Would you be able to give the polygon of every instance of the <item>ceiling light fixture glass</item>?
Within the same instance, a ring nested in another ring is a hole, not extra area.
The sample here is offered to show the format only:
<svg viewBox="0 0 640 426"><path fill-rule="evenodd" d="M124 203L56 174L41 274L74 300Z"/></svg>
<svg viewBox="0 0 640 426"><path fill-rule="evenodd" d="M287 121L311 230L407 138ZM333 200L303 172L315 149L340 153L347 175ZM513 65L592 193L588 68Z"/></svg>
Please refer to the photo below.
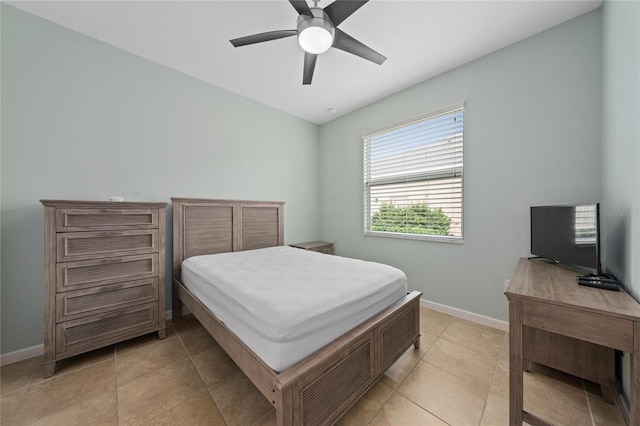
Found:
<svg viewBox="0 0 640 426"><path fill-rule="evenodd" d="M333 25L329 18L323 10L319 8L311 8L314 17L299 15L297 24L298 36L298 41L301 47L307 52L314 54L319 54L325 52L332 46L334 38L335 30Z"/></svg>

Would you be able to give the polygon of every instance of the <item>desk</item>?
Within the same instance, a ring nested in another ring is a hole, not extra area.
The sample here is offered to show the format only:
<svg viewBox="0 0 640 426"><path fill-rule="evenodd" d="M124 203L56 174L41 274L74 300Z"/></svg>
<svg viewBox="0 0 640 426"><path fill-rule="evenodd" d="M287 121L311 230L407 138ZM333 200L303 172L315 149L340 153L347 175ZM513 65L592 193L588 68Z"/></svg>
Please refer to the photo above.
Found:
<svg viewBox="0 0 640 426"><path fill-rule="evenodd" d="M624 291L617 292L580 286L575 282L578 272L541 259L529 260L521 257L505 294L509 301L510 387L510 426L522 425L523 420L533 424L546 424L546 422L523 410L523 367L531 342L532 331L540 331L560 338L565 337L599 347L616 349L631 353L630 425L640 425L640 305ZM547 346L546 350L552 353L554 348ZM607 395L608 390L603 388L603 395Z"/></svg>

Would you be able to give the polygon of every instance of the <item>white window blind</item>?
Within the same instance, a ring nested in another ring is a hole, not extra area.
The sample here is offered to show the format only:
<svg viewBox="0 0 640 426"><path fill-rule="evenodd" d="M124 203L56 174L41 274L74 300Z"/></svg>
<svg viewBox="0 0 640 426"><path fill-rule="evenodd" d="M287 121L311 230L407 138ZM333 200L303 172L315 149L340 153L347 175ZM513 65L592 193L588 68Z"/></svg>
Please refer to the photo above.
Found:
<svg viewBox="0 0 640 426"><path fill-rule="evenodd" d="M439 111L363 135L364 155L364 234L406 238L432 239L443 241L462 242L463 196L463 128L464 106L460 103Z"/></svg>

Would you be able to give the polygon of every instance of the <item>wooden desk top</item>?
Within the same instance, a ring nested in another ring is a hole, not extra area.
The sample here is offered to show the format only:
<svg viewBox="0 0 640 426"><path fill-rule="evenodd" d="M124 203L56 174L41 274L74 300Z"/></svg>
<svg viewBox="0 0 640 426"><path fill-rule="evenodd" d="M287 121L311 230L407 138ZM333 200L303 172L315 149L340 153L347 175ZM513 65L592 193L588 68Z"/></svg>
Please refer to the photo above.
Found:
<svg viewBox="0 0 640 426"><path fill-rule="evenodd" d="M605 313L610 316L640 321L640 304L622 289L615 291L600 289L578 285L575 277L582 274L576 270L541 259L532 259L520 258L510 284L504 294L510 299L513 296L556 304L571 308L586 310L598 313Z"/></svg>

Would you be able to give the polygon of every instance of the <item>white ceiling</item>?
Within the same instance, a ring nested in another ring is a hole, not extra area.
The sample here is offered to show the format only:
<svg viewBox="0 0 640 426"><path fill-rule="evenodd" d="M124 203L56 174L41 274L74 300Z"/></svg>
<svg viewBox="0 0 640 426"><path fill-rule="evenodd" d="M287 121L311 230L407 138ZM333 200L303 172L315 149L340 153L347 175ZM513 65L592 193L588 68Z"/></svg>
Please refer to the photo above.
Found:
<svg viewBox="0 0 640 426"><path fill-rule="evenodd" d="M509 0L435 1L371 0L338 26L343 31L389 58L382 66L336 49L331 49L318 57L312 85L302 86L303 52L293 37L236 48L229 43L229 39L267 31L296 28L297 11L285 0L177 1L5 1L13 6L142 57L312 122L321 124L432 77L490 53L599 7L602 0ZM318 6L325 8L333 0L322 0Z"/></svg>

